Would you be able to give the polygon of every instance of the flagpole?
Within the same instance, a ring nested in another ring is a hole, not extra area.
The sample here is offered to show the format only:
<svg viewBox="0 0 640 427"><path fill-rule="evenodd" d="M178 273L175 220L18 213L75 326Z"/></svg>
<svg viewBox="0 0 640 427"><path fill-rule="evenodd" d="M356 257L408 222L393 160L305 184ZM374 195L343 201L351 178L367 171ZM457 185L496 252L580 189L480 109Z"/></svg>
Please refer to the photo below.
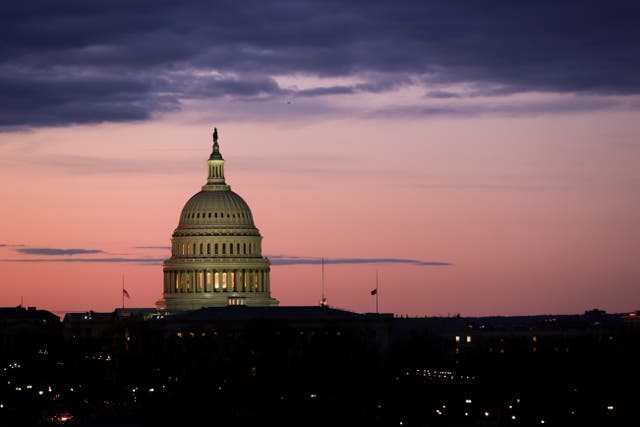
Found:
<svg viewBox="0 0 640 427"><path fill-rule="evenodd" d="M124 291L125 293L124 288L124 274L122 277L122 308L124 311L124 295L125 297Z"/></svg>
<svg viewBox="0 0 640 427"><path fill-rule="evenodd" d="M321 306L323 306L323 308L326 304L325 289L324 284L324 258L322 257L321 261L322 269L321 267L322 274L322 278L321 282L322 286L321 293Z"/></svg>

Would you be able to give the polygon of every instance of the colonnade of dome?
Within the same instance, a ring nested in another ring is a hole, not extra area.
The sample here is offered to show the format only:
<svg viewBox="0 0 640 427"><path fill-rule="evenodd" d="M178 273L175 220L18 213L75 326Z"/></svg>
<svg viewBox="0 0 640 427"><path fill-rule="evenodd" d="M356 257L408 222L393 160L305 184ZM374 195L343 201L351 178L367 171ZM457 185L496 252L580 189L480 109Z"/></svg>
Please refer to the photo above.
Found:
<svg viewBox="0 0 640 427"><path fill-rule="evenodd" d="M220 153L216 129L213 138L213 150L208 162L208 182L184 206L171 240L171 258L165 261L163 268L164 276L163 299L158 302L158 307L170 311L190 310L205 307L235 305L262 306L274 306L279 302L270 296L270 262L266 257L262 257L261 236L253 221L253 217L247 203L226 184L224 176L224 160Z"/></svg>

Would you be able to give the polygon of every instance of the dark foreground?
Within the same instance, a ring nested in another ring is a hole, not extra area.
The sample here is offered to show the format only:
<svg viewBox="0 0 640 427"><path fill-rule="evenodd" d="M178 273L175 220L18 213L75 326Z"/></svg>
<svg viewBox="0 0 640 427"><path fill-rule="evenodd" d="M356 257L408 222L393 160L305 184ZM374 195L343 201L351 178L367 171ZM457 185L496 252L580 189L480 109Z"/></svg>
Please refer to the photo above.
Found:
<svg viewBox="0 0 640 427"><path fill-rule="evenodd" d="M576 316L545 316L514 318L398 318L388 315L359 315L338 310L310 307L275 312L239 308L206 310L161 318L143 313L87 313L59 322L39 311L5 312L0 328L0 425L180 425L377 426L639 426L640 332L635 316L591 312Z"/></svg>

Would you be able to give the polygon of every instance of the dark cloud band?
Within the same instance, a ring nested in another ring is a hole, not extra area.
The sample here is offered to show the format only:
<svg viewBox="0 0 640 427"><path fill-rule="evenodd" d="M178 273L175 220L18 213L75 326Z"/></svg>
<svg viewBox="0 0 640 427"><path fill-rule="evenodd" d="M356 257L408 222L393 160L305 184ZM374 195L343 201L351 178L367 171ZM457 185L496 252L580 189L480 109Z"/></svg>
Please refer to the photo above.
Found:
<svg viewBox="0 0 640 427"><path fill-rule="evenodd" d="M458 96L438 89L438 85L456 83L473 84L481 94L483 86L497 86L502 95L526 91L622 95L640 93L640 56L636 54L635 41L640 39L640 3L633 1L521 1L497 0L480 2L365 0L273 0L217 1L197 0L178 2L160 0L92 2L80 0L58 1L3 2L0 12L0 128L146 120L156 113L179 110L186 99L256 99L278 96L315 97L384 91L410 82L423 84L427 97L445 99ZM274 77L295 74L329 77L363 77L365 83L298 89L280 87Z"/></svg>
<svg viewBox="0 0 640 427"><path fill-rule="evenodd" d="M0 262L14 263L130 263L152 265L160 265L165 260L162 258L128 258L114 257L112 258L44 258L22 259L2 259Z"/></svg>
<svg viewBox="0 0 640 427"><path fill-rule="evenodd" d="M49 248L20 248L15 251L22 254L33 255L50 255L54 256L59 255L70 255L99 254L104 252L102 250L94 249L71 249Z"/></svg>
<svg viewBox="0 0 640 427"><path fill-rule="evenodd" d="M290 256L268 256L273 266L304 265L319 265L323 262L327 264L355 265L362 264L405 264L419 266L451 266L451 263L445 262L426 261L400 258L328 258L323 260L319 258L309 258ZM23 259L4 259L0 260L2 262L37 263L45 263L49 262L58 263L131 263L153 265L160 265L166 259L162 258L135 258L113 257L79 258L70 258L45 258Z"/></svg>
<svg viewBox="0 0 640 427"><path fill-rule="evenodd" d="M268 256L273 265L319 265L323 263L326 264L345 264L349 265L362 264L406 264L420 266L449 266L453 264L447 262L425 261L401 258L329 258L325 259L317 258L309 258L282 256Z"/></svg>

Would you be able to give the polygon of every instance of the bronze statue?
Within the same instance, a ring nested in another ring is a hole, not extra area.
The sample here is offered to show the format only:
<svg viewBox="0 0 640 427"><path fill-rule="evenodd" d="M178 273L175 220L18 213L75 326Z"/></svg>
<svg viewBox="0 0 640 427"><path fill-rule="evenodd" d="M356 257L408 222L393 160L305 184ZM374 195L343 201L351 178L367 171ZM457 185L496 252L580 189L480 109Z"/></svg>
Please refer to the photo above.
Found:
<svg viewBox="0 0 640 427"><path fill-rule="evenodd" d="M214 128L213 139L214 142L217 142L218 139L217 128Z"/></svg>

